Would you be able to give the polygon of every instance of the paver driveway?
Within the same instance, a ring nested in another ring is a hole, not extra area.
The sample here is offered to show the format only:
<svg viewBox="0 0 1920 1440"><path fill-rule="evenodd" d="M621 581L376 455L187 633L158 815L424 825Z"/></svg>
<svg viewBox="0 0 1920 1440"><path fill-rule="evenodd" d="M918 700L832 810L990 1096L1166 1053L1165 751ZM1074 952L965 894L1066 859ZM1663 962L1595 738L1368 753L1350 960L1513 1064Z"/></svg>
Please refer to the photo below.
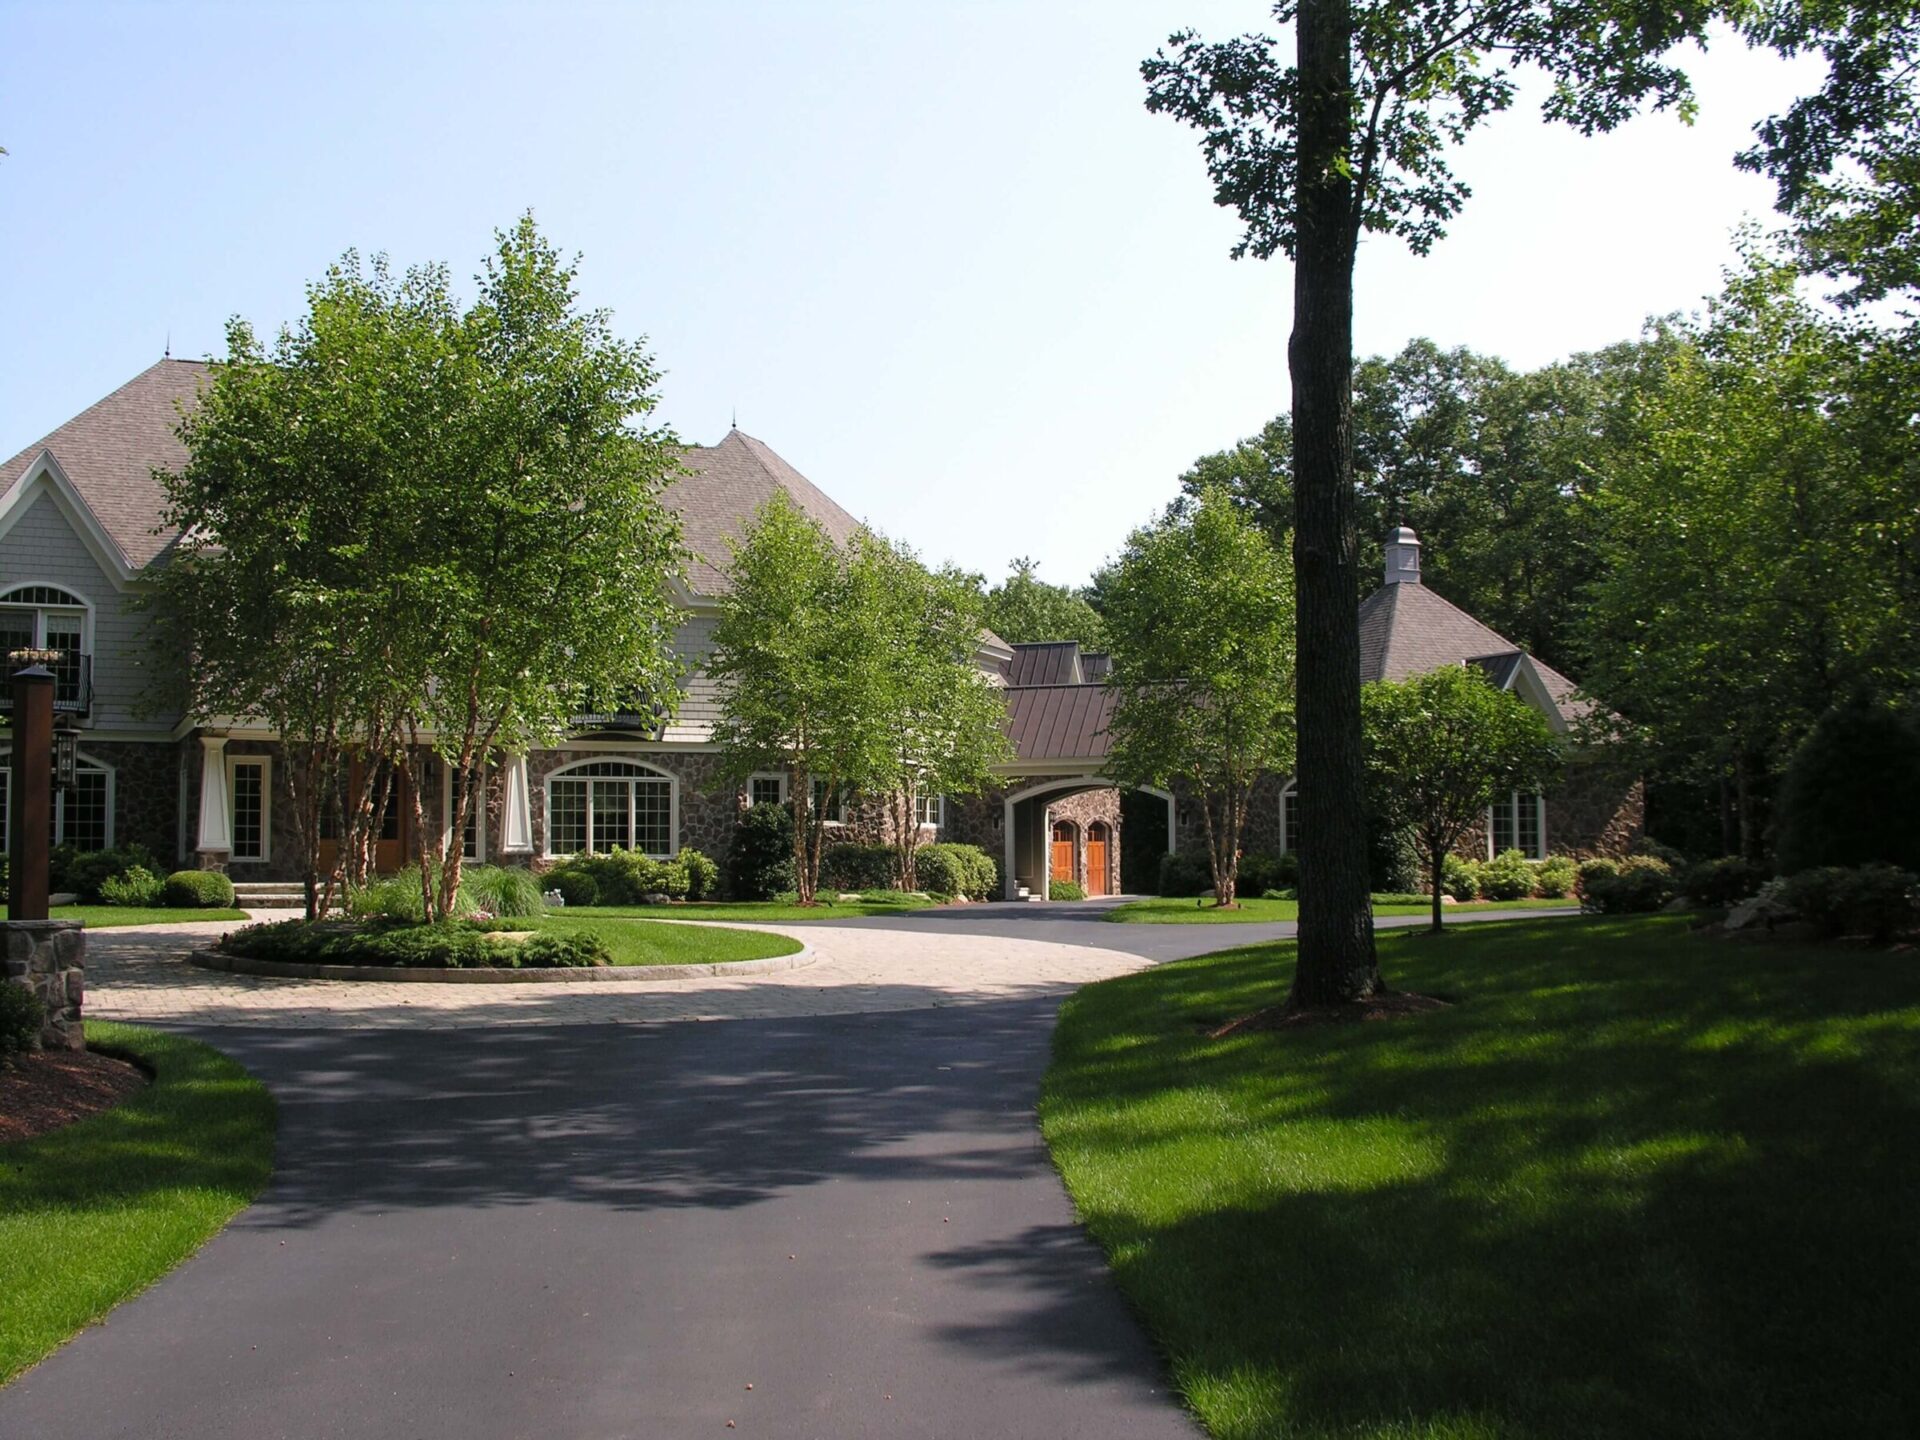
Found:
<svg viewBox="0 0 1920 1440"><path fill-rule="evenodd" d="M1060 995L1091 978L1292 928L1143 927L1103 924L1089 908L985 907L820 927L796 927L820 952L807 968L745 981L637 981L585 986L328 986L190 971L166 956L183 942L149 933L95 932L92 1012L183 1025L236 1056L272 1087L282 1107L277 1169L266 1195L173 1275L0 1393L0 1438L271 1440L271 1437L1193 1437L1093 1247L1083 1238L1038 1135L1032 1110Z"/></svg>

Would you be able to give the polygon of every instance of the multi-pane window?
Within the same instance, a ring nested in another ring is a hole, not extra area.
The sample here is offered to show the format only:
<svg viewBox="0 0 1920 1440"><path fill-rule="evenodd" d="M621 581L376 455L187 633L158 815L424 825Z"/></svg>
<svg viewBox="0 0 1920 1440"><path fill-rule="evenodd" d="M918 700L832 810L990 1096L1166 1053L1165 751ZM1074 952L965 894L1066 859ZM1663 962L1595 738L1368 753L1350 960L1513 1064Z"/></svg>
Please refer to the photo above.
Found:
<svg viewBox="0 0 1920 1440"><path fill-rule="evenodd" d="M480 766L468 779L467 811L462 833L462 859L476 862L485 859L484 822L487 804L486 767ZM450 766L442 789L444 804L443 826L450 840L456 786L458 779L456 771Z"/></svg>
<svg viewBox="0 0 1920 1440"><path fill-rule="evenodd" d="M656 857L673 854L673 801L671 780L641 765L618 761L601 761L572 766L550 778L547 787L547 853L553 856L631 848Z"/></svg>
<svg viewBox="0 0 1920 1440"><path fill-rule="evenodd" d="M53 586L27 585L10 588L0 599L0 658L17 649L41 649L59 652L50 666L55 676L55 703L70 705L83 700L87 605L79 596Z"/></svg>
<svg viewBox="0 0 1920 1440"><path fill-rule="evenodd" d="M1281 810L1282 852L1298 854L1300 830L1300 794L1297 782L1289 785L1282 791Z"/></svg>
<svg viewBox="0 0 1920 1440"><path fill-rule="evenodd" d="M787 781L785 777L777 774L766 773L752 775L748 782L748 800L750 805L771 804L777 805L785 802Z"/></svg>
<svg viewBox="0 0 1920 1440"><path fill-rule="evenodd" d="M81 758L72 789L54 791L50 839L53 844L71 844L83 851L110 848L113 836L111 772ZM0 752L0 852L9 848L11 840L11 756Z"/></svg>
<svg viewBox="0 0 1920 1440"><path fill-rule="evenodd" d="M937 827L942 823L944 808L944 797L940 795L917 794L915 798L915 815L917 824L924 827Z"/></svg>
<svg viewBox="0 0 1920 1440"><path fill-rule="evenodd" d="M812 806L815 813L823 817L826 823L837 824L844 822L846 806L846 787L836 787L830 794L826 781L814 778L811 785Z"/></svg>
<svg viewBox="0 0 1920 1440"><path fill-rule="evenodd" d="M230 790L232 813L230 858L235 861L265 861L268 857L268 761L264 758L233 757L230 761Z"/></svg>
<svg viewBox="0 0 1920 1440"><path fill-rule="evenodd" d="M1491 808L1489 831L1490 855L1497 855L1511 849L1518 849L1529 859L1546 859L1544 796L1516 791L1496 801Z"/></svg>

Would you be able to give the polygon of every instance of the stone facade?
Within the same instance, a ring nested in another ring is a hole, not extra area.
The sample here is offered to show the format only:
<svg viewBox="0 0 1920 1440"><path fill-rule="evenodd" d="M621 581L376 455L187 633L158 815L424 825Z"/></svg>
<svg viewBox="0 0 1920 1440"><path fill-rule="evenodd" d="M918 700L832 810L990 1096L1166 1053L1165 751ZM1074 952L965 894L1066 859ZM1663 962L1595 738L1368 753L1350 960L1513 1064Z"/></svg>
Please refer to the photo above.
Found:
<svg viewBox="0 0 1920 1440"><path fill-rule="evenodd" d="M45 1049L85 1049L82 1021L86 935L79 922L71 920L0 921L5 947L5 978L0 983L23 985L39 996L46 1012L38 1043Z"/></svg>
<svg viewBox="0 0 1920 1440"><path fill-rule="evenodd" d="M115 845L139 844L150 850L169 870L179 866L181 784L180 747L173 742L94 742L83 733L78 745L81 754L113 770Z"/></svg>
<svg viewBox="0 0 1920 1440"><path fill-rule="evenodd" d="M617 748L597 749L589 738L563 749L533 752L527 760L535 865L551 864L546 843L546 780L557 771L582 761L609 760L639 764L663 774L675 782L678 848L696 848L724 866L734 827L745 804L743 788L720 782L721 757L713 751L637 751Z"/></svg>
<svg viewBox="0 0 1920 1440"><path fill-rule="evenodd" d="M1122 827L1120 795L1116 787L1086 791L1049 802L1048 809L1054 823L1069 822L1074 828L1074 880L1088 893L1119 894ZM1106 871L1097 884L1089 870L1089 847L1087 843L1091 826L1105 825L1108 837Z"/></svg>

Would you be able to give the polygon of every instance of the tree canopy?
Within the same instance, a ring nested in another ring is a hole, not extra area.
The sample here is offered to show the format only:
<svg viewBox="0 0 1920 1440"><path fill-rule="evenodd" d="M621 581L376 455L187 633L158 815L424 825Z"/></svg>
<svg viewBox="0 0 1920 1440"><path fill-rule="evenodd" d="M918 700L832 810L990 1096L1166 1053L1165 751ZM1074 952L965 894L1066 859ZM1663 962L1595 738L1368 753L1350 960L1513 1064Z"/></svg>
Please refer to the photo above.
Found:
<svg viewBox="0 0 1920 1440"><path fill-rule="evenodd" d="M1220 489L1206 489L1188 512L1133 533L1106 587L1116 703L1110 726L1109 772L1124 785L1178 790L1201 810L1218 904L1235 904L1239 854L1253 785L1262 774L1287 773L1294 763L1292 572L1287 559Z"/></svg>
<svg viewBox="0 0 1920 1440"><path fill-rule="evenodd" d="M1087 599L1069 588L1044 581L1038 577L1038 562L1026 556L1012 560L1008 577L986 592L982 617L987 628L1011 643L1075 640L1085 648L1098 651L1105 648L1105 633L1101 618Z"/></svg>

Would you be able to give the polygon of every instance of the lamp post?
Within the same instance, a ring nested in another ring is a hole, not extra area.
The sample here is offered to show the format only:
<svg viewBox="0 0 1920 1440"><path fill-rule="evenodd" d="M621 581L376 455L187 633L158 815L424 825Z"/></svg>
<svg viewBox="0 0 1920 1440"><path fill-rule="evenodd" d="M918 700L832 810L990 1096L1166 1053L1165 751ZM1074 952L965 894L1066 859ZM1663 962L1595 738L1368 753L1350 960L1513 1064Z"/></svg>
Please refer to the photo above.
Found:
<svg viewBox="0 0 1920 1440"><path fill-rule="evenodd" d="M43 661L44 652L19 651L9 657L11 663L26 663L11 676L13 741L10 782L10 871L9 920L48 920L50 834L52 826L53 774L53 705L55 677Z"/></svg>

